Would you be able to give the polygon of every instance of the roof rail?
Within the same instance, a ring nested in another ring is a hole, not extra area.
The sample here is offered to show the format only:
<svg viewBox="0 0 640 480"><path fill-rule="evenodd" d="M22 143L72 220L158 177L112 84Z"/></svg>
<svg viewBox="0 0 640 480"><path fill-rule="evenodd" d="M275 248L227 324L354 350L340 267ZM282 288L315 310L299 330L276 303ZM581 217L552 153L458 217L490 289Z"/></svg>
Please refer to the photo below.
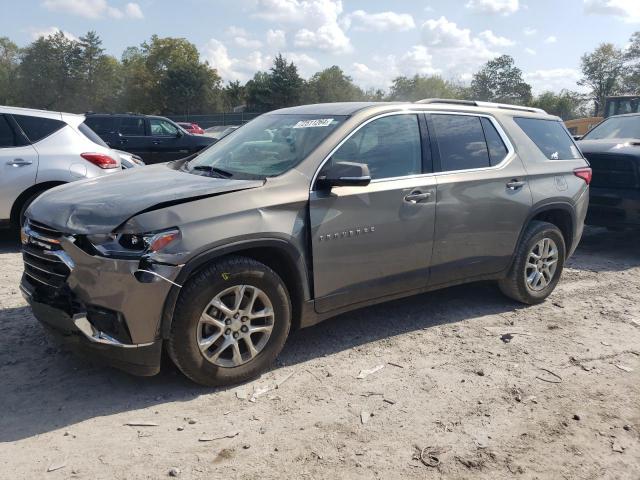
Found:
<svg viewBox="0 0 640 480"><path fill-rule="evenodd" d="M431 99L425 99L414 102L420 104L447 104L471 106L490 108L494 108L512 110L544 114L548 113L544 110L539 108L492 102L452 99L441 99L433 98Z"/></svg>

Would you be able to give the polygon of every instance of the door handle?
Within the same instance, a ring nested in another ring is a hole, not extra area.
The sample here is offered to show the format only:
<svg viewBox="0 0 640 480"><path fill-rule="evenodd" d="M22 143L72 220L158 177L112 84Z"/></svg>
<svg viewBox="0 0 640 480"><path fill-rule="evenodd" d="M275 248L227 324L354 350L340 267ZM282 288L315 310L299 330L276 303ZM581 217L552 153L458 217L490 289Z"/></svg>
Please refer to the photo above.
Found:
<svg viewBox="0 0 640 480"><path fill-rule="evenodd" d="M413 191L404 197L404 201L415 204L428 199L431 197L431 193L427 192Z"/></svg>
<svg viewBox="0 0 640 480"><path fill-rule="evenodd" d="M128 143L128 140L126 139L122 139L118 142L121 144L125 144Z"/></svg>
<svg viewBox="0 0 640 480"><path fill-rule="evenodd" d="M158 140L155 140L151 143L154 145L158 145L162 143L162 142Z"/></svg>
<svg viewBox="0 0 640 480"><path fill-rule="evenodd" d="M511 190L516 190L522 187L526 184L526 182L517 180L514 179L506 184L506 187Z"/></svg>
<svg viewBox="0 0 640 480"><path fill-rule="evenodd" d="M10 165L16 167L30 165L33 163L32 160L26 160L21 158L17 158L12 160L7 161L7 165Z"/></svg>

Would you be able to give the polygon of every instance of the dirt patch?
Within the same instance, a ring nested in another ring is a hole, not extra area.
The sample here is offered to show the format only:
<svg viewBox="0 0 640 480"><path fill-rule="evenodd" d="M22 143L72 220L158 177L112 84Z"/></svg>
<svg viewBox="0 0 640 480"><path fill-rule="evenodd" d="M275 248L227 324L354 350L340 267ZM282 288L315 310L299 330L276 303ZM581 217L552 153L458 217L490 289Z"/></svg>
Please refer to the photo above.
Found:
<svg viewBox="0 0 640 480"><path fill-rule="evenodd" d="M599 478L634 479L640 470L640 251L637 233L612 233L592 228L570 262L557 291L546 303L526 309L504 298L490 282L447 289L349 313L292 336L275 368L258 380L228 389L211 390L194 386L168 365L154 378L136 378L76 357L50 340L28 310L17 288L23 265L16 247L6 239L0 246L0 464L0 471L15 478L148 479L178 474L182 478L379 478Z"/></svg>

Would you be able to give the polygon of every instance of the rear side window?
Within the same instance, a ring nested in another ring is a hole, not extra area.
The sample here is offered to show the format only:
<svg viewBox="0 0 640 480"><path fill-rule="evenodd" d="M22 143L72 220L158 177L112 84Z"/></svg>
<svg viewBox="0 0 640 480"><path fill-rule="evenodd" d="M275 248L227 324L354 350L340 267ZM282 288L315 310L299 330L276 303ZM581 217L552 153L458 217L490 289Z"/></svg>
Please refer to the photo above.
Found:
<svg viewBox="0 0 640 480"><path fill-rule="evenodd" d="M120 134L130 136L144 136L145 134L144 117L123 117L120 119L119 132Z"/></svg>
<svg viewBox="0 0 640 480"><path fill-rule="evenodd" d="M440 155L441 171L450 171L483 168L489 167L491 163L480 118L475 116L440 114L432 114L431 116L435 130L438 148Z"/></svg>
<svg viewBox="0 0 640 480"><path fill-rule="evenodd" d="M549 160L568 160L582 158L582 155L560 121L529 118L515 117L514 120L525 133L536 145Z"/></svg>
<svg viewBox="0 0 640 480"><path fill-rule="evenodd" d="M45 138L64 127L66 125L63 121L47 118L37 117L22 115L12 115L14 119L18 124L31 143L35 143Z"/></svg>
<svg viewBox="0 0 640 480"><path fill-rule="evenodd" d="M84 121L78 126L78 130L86 137L91 141L96 144L108 148L108 146Z"/></svg>
<svg viewBox="0 0 640 480"><path fill-rule="evenodd" d="M0 115L0 148L5 148L19 146L20 143L13 129L4 115Z"/></svg>
<svg viewBox="0 0 640 480"><path fill-rule="evenodd" d="M87 125L96 133L100 135L103 134L107 134L115 132L117 128L116 125L116 117L96 117L92 116L86 118L85 123Z"/></svg>
<svg viewBox="0 0 640 480"><path fill-rule="evenodd" d="M492 166L499 165L506 156L508 152L506 147L503 141L492 122L487 117L481 117L481 121L485 136L486 142L489 152L490 162Z"/></svg>

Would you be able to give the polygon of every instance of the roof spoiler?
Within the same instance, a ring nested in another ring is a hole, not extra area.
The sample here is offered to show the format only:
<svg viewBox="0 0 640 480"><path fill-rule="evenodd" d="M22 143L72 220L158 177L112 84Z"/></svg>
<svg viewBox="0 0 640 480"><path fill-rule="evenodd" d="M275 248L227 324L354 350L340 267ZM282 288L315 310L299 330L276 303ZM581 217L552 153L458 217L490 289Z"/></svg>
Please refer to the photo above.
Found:
<svg viewBox="0 0 640 480"><path fill-rule="evenodd" d="M455 99L446 99L430 98L417 101L414 103L423 104L447 104L469 106L489 108L494 108L512 110L534 113L547 114L545 110L539 108L522 106L507 104L479 101Z"/></svg>

